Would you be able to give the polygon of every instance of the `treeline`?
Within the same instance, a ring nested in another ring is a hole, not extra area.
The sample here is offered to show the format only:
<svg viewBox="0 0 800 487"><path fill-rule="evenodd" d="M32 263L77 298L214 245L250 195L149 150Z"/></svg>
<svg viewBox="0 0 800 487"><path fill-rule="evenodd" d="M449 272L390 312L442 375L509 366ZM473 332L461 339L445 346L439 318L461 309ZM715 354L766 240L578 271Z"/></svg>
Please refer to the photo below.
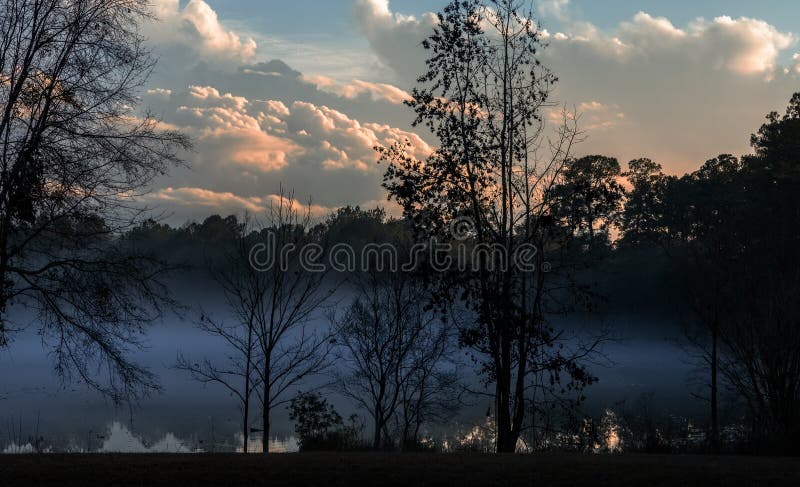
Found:
<svg viewBox="0 0 800 487"><path fill-rule="evenodd" d="M694 314L693 326L686 333L708 369L712 448L719 449L719 397L724 390L732 391L745 408L752 440L759 448L795 451L800 418L800 336L797 292L800 279L797 244L800 239L800 209L797 198L800 181L800 94L794 94L784 115L770 112L765 123L750 139L755 153L741 157L722 155L708 161L698 170L681 177L663 175L658 166L648 161L636 161L628 175L632 186L621 224L620 248L653 245L659 246L672 264L685 302Z"/></svg>

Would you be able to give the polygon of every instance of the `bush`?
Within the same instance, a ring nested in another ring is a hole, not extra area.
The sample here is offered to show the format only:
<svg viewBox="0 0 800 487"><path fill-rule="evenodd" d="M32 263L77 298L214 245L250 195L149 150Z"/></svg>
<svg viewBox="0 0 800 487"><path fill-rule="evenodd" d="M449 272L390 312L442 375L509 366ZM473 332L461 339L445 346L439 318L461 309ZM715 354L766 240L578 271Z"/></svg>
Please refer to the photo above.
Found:
<svg viewBox="0 0 800 487"><path fill-rule="evenodd" d="M350 450L358 449L360 445L360 431L355 414L350 419L350 424L346 425L341 417L331 404L318 393L304 393L300 392L291 402L288 408L290 412L290 420L295 421L295 432L298 438L300 452L315 451Z"/></svg>

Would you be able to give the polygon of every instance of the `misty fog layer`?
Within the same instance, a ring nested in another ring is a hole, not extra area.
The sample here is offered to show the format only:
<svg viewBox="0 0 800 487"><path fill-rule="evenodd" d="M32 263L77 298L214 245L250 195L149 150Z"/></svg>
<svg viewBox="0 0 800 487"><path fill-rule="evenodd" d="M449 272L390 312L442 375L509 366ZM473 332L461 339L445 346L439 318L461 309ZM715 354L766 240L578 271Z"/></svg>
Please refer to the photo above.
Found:
<svg viewBox="0 0 800 487"><path fill-rule="evenodd" d="M232 440L239 427L237 405L222 388L213 386L205 387L188 379L186 373L173 369L178 351L199 359L224 360L226 351L219 340L197 330L188 318L172 317L152 327L147 336L147 350L135 355L135 359L159 375L163 391L143 400L133 409L115 407L95 392L76 384L62 385L53 373L52 362L42 347L41 339L33 332L25 332L16 336L14 347L0 353L0 370L4 371L0 385L0 423L5 434L10 423L21 424L24 436L33 435L37 422L40 435L65 445L71 440L81 446L85 444L87 435L94 438L93 448L100 448L103 442L97 436L106 436L114 421L124 425L151 442L157 442L170 433L181 439L208 438L213 434ZM619 340L604 347L608 363L593 366L592 370L601 380L587 390L587 403L583 406L587 413L596 414L603 410L632 406L644 394L651 394L658 409L690 417L701 412L702 404L692 398L690 391L694 369L685 353L676 344L680 334L675 325L662 317L630 316L605 316L606 321L612 320L620 325L613 329ZM457 420L464 424L476 424L481 421L490 401L476 400L472 406L464 409ZM273 417L274 437L287 438L294 433L285 408L277 408ZM328 393L327 397L343 415L353 413L364 414L334 393ZM325 381L326 377L317 377L305 386L310 388ZM0 445L5 446L11 441L0 435ZM471 387L478 385L473 373Z"/></svg>

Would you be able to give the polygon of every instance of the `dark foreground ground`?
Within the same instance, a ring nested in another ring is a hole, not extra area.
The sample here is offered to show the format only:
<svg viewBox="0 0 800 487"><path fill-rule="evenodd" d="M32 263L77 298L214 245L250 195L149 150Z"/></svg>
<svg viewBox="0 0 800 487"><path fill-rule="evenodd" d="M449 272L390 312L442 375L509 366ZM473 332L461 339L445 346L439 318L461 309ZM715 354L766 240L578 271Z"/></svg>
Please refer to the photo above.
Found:
<svg viewBox="0 0 800 487"><path fill-rule="evenodd" d="M733 457L619 455L615 456L544 455L378 454L348 453L344 454L297 454L273 455L266 459L256 455L57 455L35 456L0 455L0 486L24 485L93 486L192 486L196 485L279 486L430 486L447 485L473 487L502 485L525 486L672 486L800 486L800 459Z"/></svg>

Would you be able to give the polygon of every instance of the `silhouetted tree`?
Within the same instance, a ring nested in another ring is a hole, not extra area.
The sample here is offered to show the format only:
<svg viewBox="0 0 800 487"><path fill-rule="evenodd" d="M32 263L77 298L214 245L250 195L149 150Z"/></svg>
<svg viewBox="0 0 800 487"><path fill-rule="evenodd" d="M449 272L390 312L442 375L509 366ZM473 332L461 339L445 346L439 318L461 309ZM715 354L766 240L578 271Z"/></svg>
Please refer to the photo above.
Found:
<svg viewBox="0 0 800 487"><path fill-rule="evenodd" d="M726 308L730 315L723 337L726 351L722 367L726 376L745 400L753 422L754 439L762 446L785 452L797 451L797 438L800 433L800 344L800 327L797 294L800 281L800 255L797 251L797 243L800 239L800 213L796 202L800 190L800 92L792 97L785 115L769 114L766 122L751 139L756 154L742 158L741 182L737 186L740 197L734 211L739 223L737 260L731 292Z"/></svg>
<svg viewBox="0 0 800 487"><path fill-rule="evenodd" d="M219 384L238 400L240 407L243 442L243 452L247 454L249 445L251 399L254 392L262 385L257 371L260 361L258 343L257 316L266 298L266 286L258 270L252 267L250 256L253 239L248 237L250 228L247 221L240 223L234 218L228 218L227 235L218 237L216 250L222 253L222 259L215 255L209 259L209 269L214 280L220 287L224 295L227 305L233 316L233 322L219 321L203 313L197 325L200 330L223 339L229 349L225 365L217 364L206 358L201 362L196 362L180 353L175 367L191 374L192 378L204 384Z"/></svg>
<svg viewBox="0 0 800 487"><path fill-rule="evenodd" d="M326 232L326 238L331 242L349 244L358 254L366 244L387 242L392 239L392 227L396 224L388 219L385 210L378 208L369 210L358 207L347 206L339 209L328 217L320 230Z"/></svg>
<svg viewBox="0 0 800 487"><path fill-rule="evenodd" d="M432 426L444 424L458 413L462 405L460 399L464 390L461 377L452 361L452 338L444 325L438 328L425 330L410 359L411 369L408 379L402 384L397 418L399 442L404 450L413 450L421 447L422 426Z"/></svg>
<svg viewBox="0 0 800 487"><path fill-rule="evenodd" d="M482 251L475 265L465 270L451 269L434 277L438 284L437 300L465 302L475 320L464 320L461 340L482 358L481 370L489 384L493 384L497 433L497 451L514 452L526 414L526 387L531 371L547 363L552 369L555 382L564 377L576 386L594 380L578 363L565 359L554 346L560 337L547 322L546 314L563 310L573 288L566 281L567 267L555 266L572 235L554 217L552 189L563 180L563 170L580 135L574 116L564 113L561 125L548 138L542 111L551 107L549 95L556 78L538 59L542 36L527 2L517 0L451 1L440 14L433 34L423 44L431 56L408 105L416 111L415 125L423 125L435 135L440 146L424 162L411 157L403 144L378 149L388 167L383 181L392 198L399 203L421 242L451 243L457 240L499 251L509 259L520 249L535 245L529 264L539 270L551 263L558 272L532 272L519 266L503 266ZM450 227L468 219L472 228L455 236Z"/></svg>
<svg viewBox="0 0 800 487"><path fill-rule="evenodd" d="M610 241L610 229L618 224L625 192L618 180L621 176L621 169L616 158L594 155L569 160L563 169L563 181L554 187L550 196L555 200L554 214L564 218L567 224L578 237L586 242L586 245L591 252L599 244L608 245ZM597 242L598 234L601 241Z"/></svg>
<svg viewBox="0 0 800 487"><path fill-rule="evenodd" d="M157 386L152 373L128 359L129 348L138 346L143 326L158 316L163 306L172 304L166 288L159 281L165 269L155 258L141 254L132 242L119 236L137 223L142 212L134 198L179 160L179 150L190 147L187 139L178 133L161 128L157 119L138 110L137 92L155 65L138 30L139 22L149 19L148 2L141 0L1 0L0 5L0 225L0 344L7 344L12 327L9 307L18 303L37 312L41 335L51 347L57 373L65 380L75 376L116 401L136 397ZM103 380L94 372L103 368Z"/></svg>
<svg viewBox="0 0 800 487"><path fill-rule="evenodd" d="M310 377L322 372L330 365L329 354L332 347L330 332L311 323L337 289L336 280L327 280L329 268L321 262L325 253L326 235L323 228L312 228L310 214L302 209L292 196L281 193L259 222L257 215L241 223L234 217L209 217L203 224L190 226L187 233L209 244L214 244L210 258L211 275L220 287L225 297L233 321L217 321L204 314L199 324L201 329L224 340L231 350L228 364L221 365L206 361L201 364L179 356L178 367L188 371L201 382L221 384L241 401L244 442L248 441L249 427L250 395L255 393L262 408L262 445L264 454L268 453L271 410L289 401L285 393Z"/></svg>
<svg viewBox="0 0 800 487"><path fill-rule="evenodd" d="M661 165L647 158L634 159L628 163L628 171L622 174L628 181L631 187L626 196L620 224L621 236L620 243L624 245L645 245L657 242L663 233L663 214L665 210L664 204L665 192L671 180L676 179L663 174Z"/></svg>
<svg viewBox="0 0 800 487"><path fill-rule="evenodd" d="M715 453L720 450L719 429L719 391L720 351L727 301L731 298L728 288L735 271L741 228L736 211L741 193L737 190L741 165L738 158L728 155L722 155L706 162L699 170L673 182L668 193L672 204L671 208L679 210L666 213L671 222L670 226L680 238L677 244L671 247L670 254L676 264L683 268L681 281L686 301L695 316L694 325L686 328L686 337L690 345L700 352L699 360L709 369L709 400L711 416L710 446Z"/></svg>
<svg viewBox="0 0 800 487"><path fill-rule="evenodd" d="M800 130L800 95L794 95L784 117L772 112L752 141L756 154L739 158L729 155L722 155L706 162L699 170L680 178L659 176L652 166L632 176L637 200L629 199L624 227L632 242L655 229L655 240L661 243L680 274L680 287L696 318L696 325L688 330L687 338L709 370L711 417L710 445L715 450L719 449L718 397L722 377L735 390L746 405L752 424L752 437L761 446L787 450L793 448L798 429L798 405L800 401L800 358L797 350L796 295L800 274L796 245L800 223L795 196L800 189L800 152L797 141ZM651 222L644 226L647 232L641 232L640 221Z"/></svg>
<svg viewBox="0 0 800 487"><path fill-rule="evenodd" d="M260 297L253 316L260 355L259 365L256 369L261 385L261 395L264 453L267 454L270 428L270 413L273 408L287 402L285 392L309 377L322 372L330 365L329 356L332 345L330 332L313 325L312 321L336 291L336 282L327 280L329 267L321 263L325 250L325 236L312 230L310 212L302 212L294 197L281 194L278 199L268 210L267 221L258 232L252 233L248 238L252 248L249 260L250 268L256 277L248 286L254 286L253 290L240 293Z"/></svg>
<svg viewBox="0 0 800 487"><path fill-rule="evenodd" d="M423 422L434 416L437 400L454 386L446 380L457 380L442 367L450 350L451 339L446 324L439 320L434 312L426 308L427 299L424 287L408 272L379 272L372 269L364 272L354 282L356 297L342 317L332 317L337 342L342 349L337 380L340 391L368 413L373 421L372 448L379 449L386 446L385 441L390 437L389 428L393 419L402 422L401 440L409 440L418 433Z"/></svg>

